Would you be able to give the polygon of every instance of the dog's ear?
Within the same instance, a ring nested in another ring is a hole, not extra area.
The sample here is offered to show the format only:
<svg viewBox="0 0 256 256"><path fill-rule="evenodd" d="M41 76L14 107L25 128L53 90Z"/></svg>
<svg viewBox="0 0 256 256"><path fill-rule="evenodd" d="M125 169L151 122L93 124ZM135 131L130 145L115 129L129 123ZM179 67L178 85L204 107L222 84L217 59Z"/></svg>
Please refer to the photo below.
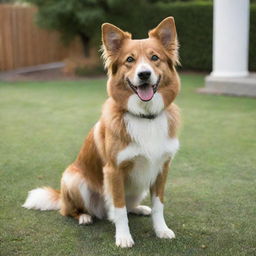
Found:
<svg viewBox="0 0 256 256"><path fill-rule="evenodd" d="M131 36L129 33L123 31L117 27L109 23L104 23L102 26L102 41L105 48L111 55L119 51L121 47L124 40L132 37Z"/></svg>
<svg viewBox="0 0 256 256"><path fill-rule="evenodd" d="M128 33L123 31L117 27L113 25L108 23L104 23L102 26L102 49L101 47L102 52L102 56L104 61L105 67L108 71L108 74L115 74L117 71L117 62L118 54L121 48L124 41L124 40L129 39L131 38L131 34Z"/></svg>
<svg viewBox="0 0 256 256"><path fill-rule="evenodd" d="M158 39L161 43L166 51L171 57L171 58L174 63L174 64L179 63L178 60L178 42L177 38L175 22L173 17L167 17L155 28L148 33L149 37L151 38L153 37Z"/></svg>
<svg viewBox="0 0 256 256"><path fill-rule="evenodd" d="M174 19L173 17L167 17L155 28L149 32L149 37L156 37L168 51L169 47L170 49L171 44L177 40L176 29Z"/></svg>

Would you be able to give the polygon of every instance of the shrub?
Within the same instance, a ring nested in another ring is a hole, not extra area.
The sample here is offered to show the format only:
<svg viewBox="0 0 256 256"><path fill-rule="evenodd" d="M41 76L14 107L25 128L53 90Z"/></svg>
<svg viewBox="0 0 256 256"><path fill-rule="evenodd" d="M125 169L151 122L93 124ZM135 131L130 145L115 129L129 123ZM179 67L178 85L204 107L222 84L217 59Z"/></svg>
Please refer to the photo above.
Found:
<svg viewBox="0 0 256 256"><path fill-rule="evenodd" d="M161 4L157 4L162 17L168 16L170 15L175 17L177 29L178 36L180 44L180 60L183 68L191 70L205 70L210 71L212 67L212 54L213 12L213 7L211 3L191 3Z"/></svg>
<svg viewBox="0 0 256 256"><path fill-rule="evenodd" d="M156 3L145 7L142 9L143 6L138 7L137 9L130 18L125 15L125 11L120 15L109 17L110 22L111 22L125 30L132 32L135 38L143 38L147 36L147 31L155 26L163 19L168 16L173 16L175 19L180 45L180 58L183 69L189 70L208 71L212 71L212 51L213 29L213 6L212 2L190 2L186 3L180 2L172 3L160 2L156 1ZM250 11L250 35L249 58L249 69L256 71L256 5L252 3ZM142 11L143 9L143 16L139 15Z"/></svg>
<svg viewBox="0 0 256 256"><path fill-rule="evenodd" d="M95 1L87 0L82 1L78 0L72 0L68 1L62 0L55 1L49 0L26 0L38 6L39 10L37 19L40 25L46 28L56 29L61 32L65 39L78 35L82 40L85 51L85 55L89 56L89 44L99 45L100 39L100 24L103 22L109 22L114 24L125 30L132 32L134 38L145 38L148 30L153 28L164 18L168 16L174 16L176 23L180 44L180 57L183 69L209 71L212 69L212 51L213 17L213 6L212 1L206 0L202 1L176 0L112 0L99 0ZM256 3L251 4L250 48L249 56L250 70L256 70Z"/></svg>
<svg viewBox="0 0 256 256"><path fill-rule="evenodd" d="M79 76L93 77L97 76L96 77L100 75L104 74L104 69L102 65L100 64L93 66L78 66L75 70L75 74Z"/></svg>

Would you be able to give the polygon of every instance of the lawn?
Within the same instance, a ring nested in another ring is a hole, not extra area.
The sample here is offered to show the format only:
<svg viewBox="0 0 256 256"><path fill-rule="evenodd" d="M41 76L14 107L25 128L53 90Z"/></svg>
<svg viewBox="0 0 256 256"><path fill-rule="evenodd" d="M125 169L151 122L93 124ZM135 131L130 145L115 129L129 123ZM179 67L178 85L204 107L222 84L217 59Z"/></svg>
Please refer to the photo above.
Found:
<svg viewBox="0 0 256 256"><path fill-rule="evenodd" d="M135 241L135 247L128 249L116 248L114 242L114 227L109 221L97 221L91 226L79 226L75 220L61 216L57 211L41 212L21 208L29 190L46 184L58 189L61 174L66 166L74 160L85 136L99 117L102 104L106 98L105 79L90 80L71 82L44 82L0 83L0 240L0 255L62 255L84 255L88 256L97 255L172 255L210 255L231 256L256 255L256 99L241 98L196 94L195 89L203 86L203 75L185 74L182 77L182 91L176 101L182 110L183 127L180 134L181 148L174 161L170 172L166 191L165 204L166 221L176 234L176 239L171 241L157 239L153 232L150 217L129 216L130 227ZM149 204L151 200L147 198L144 203Z"/></svg>

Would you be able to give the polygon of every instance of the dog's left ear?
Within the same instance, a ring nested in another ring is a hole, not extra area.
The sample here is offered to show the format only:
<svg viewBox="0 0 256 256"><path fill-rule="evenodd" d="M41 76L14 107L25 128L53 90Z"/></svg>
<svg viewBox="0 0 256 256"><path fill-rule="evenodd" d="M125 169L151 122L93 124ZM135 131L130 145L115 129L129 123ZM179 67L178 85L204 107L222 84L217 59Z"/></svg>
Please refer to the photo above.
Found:
<svg viewBox="0 0 256 256"><path fill-rule="evenodd" d="M174 64L178 63L178 42L177 38L175 22L173 17L167 17L155 28L148 33L149 37L153 37L158 39L161 43L166 51L171 57L171 58L174 63Z"/></svg>

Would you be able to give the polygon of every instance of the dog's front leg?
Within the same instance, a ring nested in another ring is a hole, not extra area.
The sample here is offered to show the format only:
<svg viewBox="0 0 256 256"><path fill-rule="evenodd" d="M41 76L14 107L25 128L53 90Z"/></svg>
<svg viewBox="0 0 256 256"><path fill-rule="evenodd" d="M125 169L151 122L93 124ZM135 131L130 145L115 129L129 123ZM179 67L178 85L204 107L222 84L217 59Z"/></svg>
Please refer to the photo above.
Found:
<svg viewBox="0 0 256 256"><path fill-rule="evenodd" d="M128 222L127 211L125 201L124 181L124 177L122 173L118 168L111 165L112 164L107 164L104 168L104 184L106 203L107 201L108 213L109 219L114 222L116 230L115 239L116 237L116 245L123 248L130 247L134 246L134 242L130 233Z"/></svg>
<svg viewBox="0 0 256 256"><path fill-rule="evenodd" d="M176 237L174 233L171 229L170 230L166 224L163 211L164 209L163 199L164 195L164 190L168 172L170 163L170 161L168 161L164 164L162 172L161 172L158 176L155 182L151 188L152 211L152 217L153 225L156 235L160 238L167 238L171 239Z"/></svg>

